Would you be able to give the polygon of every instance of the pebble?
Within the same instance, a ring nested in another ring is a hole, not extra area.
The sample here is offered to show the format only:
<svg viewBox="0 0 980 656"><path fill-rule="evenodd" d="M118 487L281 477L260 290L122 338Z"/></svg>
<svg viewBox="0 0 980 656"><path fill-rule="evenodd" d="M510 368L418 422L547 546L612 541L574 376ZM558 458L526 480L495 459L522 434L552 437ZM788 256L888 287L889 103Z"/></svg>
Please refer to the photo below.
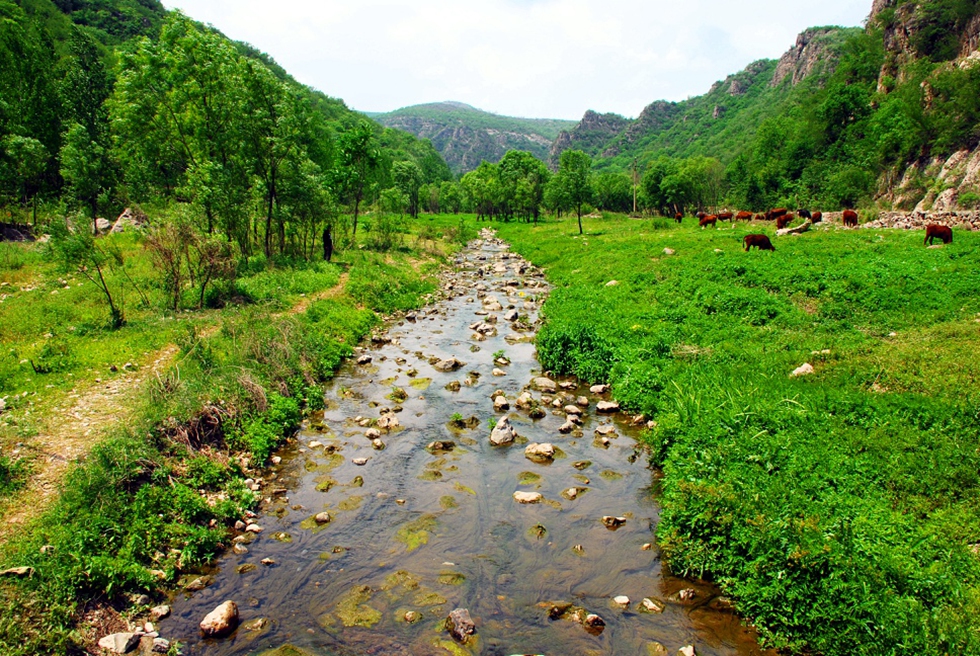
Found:
<svg viewBox="0 0 980 656"><path fill-rule="evenodd" d="M161 605L155 607L150 610L150 616L153 621L159 621L167 617L171 614L171 607L168 605Z"/></svg>
<svg viewBox="0 0 980 656"><path fill-rule="evenodd" d="M650 613L656 613L658 614L663 612L665 607L662 603L657 602L650 598L644 598L640 604L641 610Z"/></svg>
<svg viewBox="0 0 980 656"><path fill-rule="evenodd" d="M601 520L606 527L610 529L614 529L618 528L622 526L627 522L627 518L625 517L603 516Z"/></svg>
<svg viewBox="0 0 980 656"><path fill-rule="evenodd" d="M543 500L543 496L539 493L535 492L514 491L513 496L515 501L521 504L535 504L539 503Z"/></svg>
<svg viewBox="0 0 980 656"><path fill-rule="evenodd" d="M813 374L815 371L814 367L810 363L805 363L790 373L790 377L797 377L809 375Z"/></svg>
<svg viewBox="0 0 980 656"><path fill-rule="evenodd" d="M368 460L367 458L354 458L353 460L352 458L352 463L357 466L363 466L367 464Z"/></svg>
<svg viewBox="0 0 980 656"><path fill-rule="evenodd" d="M623 609L628 609L630 605L631 601L629 597L624 595L614 597L613 601L615 605Z"/></svg>
<svg viewBox="0 0 980 656"><path fill-rule="evenodd" d="M616 412L620 410L620 403L613 401L600 401L596 406L598 413L612 413Z"/></svg>
<svg viewBox="0 0 980 656"><path fill-rule="evenodd" d="M525 457L530 460L537 462L548 462L552 461L555 455L555 449L553 445L549 443L530 443L525 449Z"/></svg>

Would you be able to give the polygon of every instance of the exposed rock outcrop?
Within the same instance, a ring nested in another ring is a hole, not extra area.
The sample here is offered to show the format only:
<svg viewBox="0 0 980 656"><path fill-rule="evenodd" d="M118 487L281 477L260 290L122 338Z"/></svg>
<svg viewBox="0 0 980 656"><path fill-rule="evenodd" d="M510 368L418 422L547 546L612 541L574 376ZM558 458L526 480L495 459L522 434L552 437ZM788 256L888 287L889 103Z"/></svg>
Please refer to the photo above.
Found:
<svg viewBox="0 0 980 656"><path fill-rule="evenodd" d="M794 86L816 72L825 72L829 74L832 70L826 68L835 66L836 58L827 57L831 42L830 36L838 32L838 28L816 28L809 29L798 35L795 46L785 53L780 59L778 63L770 85L774 87L779 86L785 79L789 78Z"/></svg>

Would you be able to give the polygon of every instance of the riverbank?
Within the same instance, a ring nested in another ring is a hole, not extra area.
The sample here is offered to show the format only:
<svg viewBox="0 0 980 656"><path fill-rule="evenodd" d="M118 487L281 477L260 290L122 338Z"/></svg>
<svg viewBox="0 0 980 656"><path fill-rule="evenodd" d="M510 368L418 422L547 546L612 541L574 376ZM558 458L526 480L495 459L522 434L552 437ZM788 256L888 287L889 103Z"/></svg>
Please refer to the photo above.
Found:
<svg viewBox="0 0 980 656"><path fill-rule="evenodd" d="M250 291L251 302L185 316L155 317L150 307L131 313L127 328L112 333L94 329L97 304L81 294L76 307L94 325L83 330L69 331L72 303L45 290L59 284L57 271L45 267L32 250L43 246L7 245L21 261L8 274L31 282L1 306L5 327L48 323L50 332L73 354L53 385L4 362L4 389L17 389L18 399L5 410L4 454L39 454L23 461L21 490L11 488L3 519L22 515L24 523L11 528L2 550L2 569L22 567L23 576L0 576L0 649L4 654L75 653L92 645L104 632L146 612L159 590L175 583L183 571L204 564L226 547L226 528L255 508L257 492L272 482L259 480L272 450L299 425L303 413L322 408L322 383L385 315L417 306L435 290L434 275L455 241L420 244L408 236L392 252L378 253L361 249L342 254L330 265L264 270L239 284ZM65 401L94 383L100 390L103 376L129 379L127 391L113 401L121 411L97 403L88 424L63 422L76 440L69 462L37 447L50 435L47 417L76 407ZM51 472L50 462L61 468L46 508L30 493L41 472ZM121 339L130 348L142 348L152 340L171 355L154 366L157 357L120 355L111 348ZM23 329L17 339L51 340Z"/></svg>
<svg viewBox="0 0 980 656"><path fill-rule="evenodd" d="M959 230L952 246L931 250L922 247L922 233L893 230L823 231L774 239L775 252L743 252L740 238L748 232L771 232L771 225L738 225L703 231L689 224L613 219L588 219L582 238L571 223L501 224L499 233L521 254L545 270L555 289L543 312L547 322L537 341L542 362L554 371L612 383L614 396L634 412L643 412L657 424L645 437L664 473L662 520L656 536L674 572L713 577L773 646L833 654L934 654L979 652L980 514L975 501L980 485L976 422L980 303L980 236Z"/></svg>

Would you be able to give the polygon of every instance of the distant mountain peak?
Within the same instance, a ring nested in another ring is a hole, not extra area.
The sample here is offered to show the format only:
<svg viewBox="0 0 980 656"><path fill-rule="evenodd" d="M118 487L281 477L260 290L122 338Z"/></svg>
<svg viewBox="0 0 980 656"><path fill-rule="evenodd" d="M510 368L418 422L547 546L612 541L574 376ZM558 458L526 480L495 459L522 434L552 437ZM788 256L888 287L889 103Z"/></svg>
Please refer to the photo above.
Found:
<svg viewBox="0 0 980 656"><path fill-rule="evenodd" d="M533 119L505 116L486 111L458 101L443 101L406 107L385 114L371 114L371 118L385 126L404 130L422 138L429 139L455 173L460 174L474 169L484 161L495 163L509 150L521 150L529 152L544 162L547 158L550 147L560 131L574 126L576 122L553 119Z"/></svg>

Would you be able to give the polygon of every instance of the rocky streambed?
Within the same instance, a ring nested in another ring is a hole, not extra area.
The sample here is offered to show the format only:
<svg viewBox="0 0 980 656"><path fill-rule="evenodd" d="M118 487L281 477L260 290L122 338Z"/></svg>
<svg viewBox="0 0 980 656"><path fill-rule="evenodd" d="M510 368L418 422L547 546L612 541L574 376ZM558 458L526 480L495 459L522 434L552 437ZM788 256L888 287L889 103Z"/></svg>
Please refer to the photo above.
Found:
<svg viewBox="0 0 980 656"><path fill-rule="evenodd" d="M172 614L159 622L160 633L183 644L183 653L219 656L243 654L661 654L758 654L757 640L710 585L673 577L663 571L652 535L658 519L653 476L635 439L638 421L621 413L605 387L548 377L536 360L533 340L548 287L541 272L514 254L488 231L459 256L443 283L444 300L392 323L340 371L327 394L327 410L311 419L290 447L279 453L269 481L256 482L264 497L259 516L243 519L231 551L172 601ZM236 629L204 638L200 626L202 619L226 600L237 605Z"/></svg>

